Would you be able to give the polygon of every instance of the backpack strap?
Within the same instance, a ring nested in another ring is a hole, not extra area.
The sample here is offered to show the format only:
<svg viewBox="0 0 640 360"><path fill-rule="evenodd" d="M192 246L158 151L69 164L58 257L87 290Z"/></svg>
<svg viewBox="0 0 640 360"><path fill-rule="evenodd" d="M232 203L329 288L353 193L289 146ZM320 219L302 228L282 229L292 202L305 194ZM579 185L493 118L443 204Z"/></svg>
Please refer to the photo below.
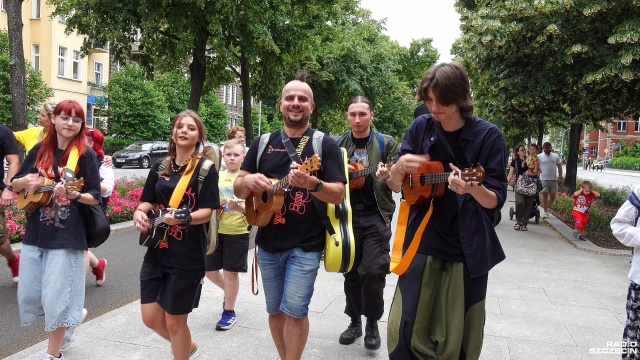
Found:
<svg viewBox="0 0 640 360"><path fill-rule="evenodd" d="M380 154L382 159L386 159L384 151L384 136L382 133L378 132L377 131L378 136L378 140L379 144Z"/></svg>
<svg viewBox="0 0 640 360"><path fill-rule="evenodd" d="M322 160L322 143L324 135L324 133L320 131L316 130L315 130L313 134L312 140L312 144L315 155L316 153Z"/></svg>
<svg viewBox="0 0 640 360"><path fill-rule="evenodd" d="M200 169L198 176L198 194L199 194L205 178L209 172L210 168L214 165L213 161L209 160L210 159L205 158Z"/></svg>
<svg viewBox="0 0 640 360"><path fill-rule="evenodd" d="M631 193L628 198L628 200L637 210L635 219L634 224L634 226L637 225L638 220L640 216L640 200L635 193L636 192L631 192Z"/></svg>
<svg viewBox="0 0 640 360"><path fill-rule="evenodd" d="M262 155L268 144L271 133L265 133L260 136L258 150L256 160L256 169L258 168L260 159Z"/></svg>

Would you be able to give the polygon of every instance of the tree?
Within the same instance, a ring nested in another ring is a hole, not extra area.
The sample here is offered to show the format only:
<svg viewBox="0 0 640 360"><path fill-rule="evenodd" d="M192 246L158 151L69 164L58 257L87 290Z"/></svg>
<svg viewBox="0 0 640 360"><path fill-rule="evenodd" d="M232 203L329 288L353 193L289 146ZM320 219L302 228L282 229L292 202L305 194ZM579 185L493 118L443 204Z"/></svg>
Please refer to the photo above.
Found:
<svg viewBox="0 0 640 360"><path fill-rule="evenodd" d="M15 131L26 128L26 124L17 126L12 123L12 110L13 106L10 76L10 71L9 37L7 32L0 30L0 123L11 126ZM26 70L26 80L27 114L25 119L31 119L35 122L36 117L40 107L45 101L53 95L53 90L43 81L40 73L34 71L30 64L22 60Z"/></svg>
<svg viewBox="0 0 640 360"><path fill-rule="evenodd" d="M203 96L200 109L199 114L207 130L207 141L218 143L227 139L226 135L230 121L226 105L221 102L214 91L210 91Z"/></svg>
<svg viewBox="0 0 640 360"><path fill-rule="evenodd" d="M632 93L637 92L640 76L637 40L640 35L638 17L639 3L630 0L613 3L602 0L579 0L571 2L531 2L527 1L487 2L458 1L456 5L462 16L463 35L454 51L472 71L472 86L475 98L494 118L505 125L507 134L513 128L523 128L522 134L536 132L540 142L546 129L553 126L569 127L569 149L565 190L575 189L579 141L584 123L596 124L604 119L623 113L638 112Z"/></svg>
<svg viewBox="0 0 640 360"><path fill-rule="evenodd" d="M105 89L109 103L108 113L109 117L108 132L110 136L134 140L167 140L170 136L171 126L170 119L176 114L169 114L165 100L161 92L157 90L152 81L148 79L143 69L139 65L126 65L122 71L114 73Z"/></svg>
<svg viewBox="0 0 640 360"><path fill-rule="evenodd" d="M10 60L9 64L10 72L10 90L12 101L12 128L15 130L21 130L27 128L28 121L27 114L26 76L25 71L24 52L23 48L22 29L23 25L22 20L22 0L7 0L6 4L9 38L9 48Z"/></svg>

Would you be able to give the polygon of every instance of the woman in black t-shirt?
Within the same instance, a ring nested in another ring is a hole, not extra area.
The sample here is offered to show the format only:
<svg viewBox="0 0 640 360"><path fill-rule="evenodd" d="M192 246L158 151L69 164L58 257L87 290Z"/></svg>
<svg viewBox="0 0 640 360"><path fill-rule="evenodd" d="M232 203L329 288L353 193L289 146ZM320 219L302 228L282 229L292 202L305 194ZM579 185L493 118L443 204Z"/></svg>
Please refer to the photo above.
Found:
<svg viewBox="0 0 640 360"><path fill-rule="evenodd" d="M514 226L514 230L519 231L528 231L527 226L534 200L535 195L533 196L528 196L515 192L515 196L516 210L515 209L516 223ZM510 165L510 170L507 178L510 184L514 186L519 176L523 175L532 176L537 175L528 168L526 161L527 156L525 147L522 145L518 145L514 154L514 158Z"/></svg>
<svg viewBox="0 0 640 360"><path fill-rule="evenodd" d="M143 321L145 325L170 342L175 360L187 359L196 351L197 347L191 336L187 323L187 318L192 309L198 306L203 278L205 274L206 232L205 224L210 220L213 210L219 207L218 174L213 165L199 187L198 177L204 158L199 155L200 146L205 143L206 132L199 116L191 110L185 110L174 118L168 156L162 163L156 163L149 173L141 197L141 202L135 210L133 218L136 229L145 234L150 228L148 213L152 210L161 212L163 223L169 227L164 239L155 247L148 248L143 263L140 275L141 287L141 308ZM182 177L190 178L179 199L179 205L170 206L171 198ZM179 218L178 213L188 213Z"/></svg>

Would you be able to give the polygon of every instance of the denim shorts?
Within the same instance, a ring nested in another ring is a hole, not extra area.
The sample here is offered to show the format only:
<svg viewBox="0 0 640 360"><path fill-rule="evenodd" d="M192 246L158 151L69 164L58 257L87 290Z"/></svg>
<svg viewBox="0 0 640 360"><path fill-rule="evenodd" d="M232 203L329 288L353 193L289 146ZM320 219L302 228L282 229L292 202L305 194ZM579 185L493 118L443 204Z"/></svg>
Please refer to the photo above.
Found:
<svg viewBox="0 0 640 360"><path fill-rule="evenodd" d="M52 331L60 327L79 326L85 297L85 284L84 251L71 249L45 249L23 243L19 267L20 281L17 293L20 317L23 326L29 325L40 317L44 315L45 331Z"/></svg>
<svg viewBox="0 0 640 360"><path fill-rule="evenodd" d="M306 252L296 248L287 251L276 253L270 253L260 248L258 254L259 267L262 272L262 279L268 314L275 314L282 312L294 318L303 318L307 316L309 306L314 289L314 285L320 264L321 252Z"/></svg>

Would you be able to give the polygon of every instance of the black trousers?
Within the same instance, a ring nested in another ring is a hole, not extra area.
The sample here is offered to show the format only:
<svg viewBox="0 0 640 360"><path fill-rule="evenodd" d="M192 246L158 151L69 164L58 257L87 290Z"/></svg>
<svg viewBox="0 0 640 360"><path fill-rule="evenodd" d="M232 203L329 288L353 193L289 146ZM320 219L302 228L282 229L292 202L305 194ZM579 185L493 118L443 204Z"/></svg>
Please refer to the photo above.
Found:
<svg viewBox="0 0 640 360"><path fill-rule="evenodd" d="M346 304L345 313L352 318L358 318L362 315L370 319L378 320L382 317L384 310L383 294L386 276L389 272L390 260L390 248L391 228L387 227L383 218L377 208L357 210L354 206L353 215L353 226L355 241L355 257L352 269L345 275L344 290L346 297Z"/></svg>

